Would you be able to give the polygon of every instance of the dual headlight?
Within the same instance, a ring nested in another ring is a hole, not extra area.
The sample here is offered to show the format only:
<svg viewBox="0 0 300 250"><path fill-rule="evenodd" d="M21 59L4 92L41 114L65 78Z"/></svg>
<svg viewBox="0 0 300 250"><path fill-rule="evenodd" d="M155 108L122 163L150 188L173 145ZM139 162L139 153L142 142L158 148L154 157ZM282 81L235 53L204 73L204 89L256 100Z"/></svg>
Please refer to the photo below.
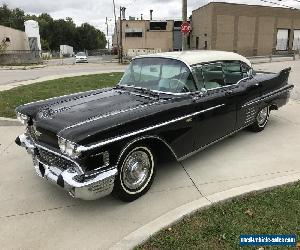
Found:
<svg viewBox="0 0 300 250"><path fill-rule="evenodd" d="M27 125L30 119L29 116L25 115L21 113L17 112L17 118L23 125Z"/></svg>
<svg viewBox="0 0 300 250"><path fill-rule="evenodd" d="M76 158L79 157L80 153L77 150L78 145L74 143L66 140L62 138L58 138L58 144L62 153L72 158Z"/></svg>

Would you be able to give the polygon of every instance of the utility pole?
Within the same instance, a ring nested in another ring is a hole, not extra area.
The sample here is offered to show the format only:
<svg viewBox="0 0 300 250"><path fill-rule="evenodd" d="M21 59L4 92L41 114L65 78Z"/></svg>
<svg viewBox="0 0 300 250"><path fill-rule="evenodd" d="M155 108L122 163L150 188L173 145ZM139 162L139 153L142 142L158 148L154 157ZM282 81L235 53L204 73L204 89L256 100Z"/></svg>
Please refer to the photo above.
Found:
<svg viewBox="0 0 300 250"><path fill-rule="evenodd" d="M120 33L120 40L119 55L119 63L122 63L122 57L123 57L122 53L123 55L122 50L122 7L120 7L120 25L119 29Z"/></svg>
<svg viewBox="0 0 300 250"><path fill-rule="evenodd" d="M108 26L108 17L106 17L106 24L107 28L106 26L107 30L107 34L105 35L107 35L107 39L108 49L109 51L110 43L109 45L110 42L108 38L109 29Z"/></svg>
<svg viewBox="0 0 300 250"><path fill-rule="evenodd" d="M125 12L126 8L124 7L120 7L120 41L119 56L119 62L122 63L123 63L123 41L122 36L123 38L122 22L123 18L125 19Z"/></svg>
<svg viewBox="0 0 300 250"><path fill-rule="evenodd" d="M183 23L187 22L187 0L182 0L182 19ZM187 34L182 33L182 49L183 51L188 49L187 46Z"/></svg>
<svg viewBox="0 0 300 250"><path fill-rule="evenodd" d="M115 32L117 45L118 51L119 53L119 38L117 37L119 36L118 32L119 34L117 24L116 10L115 1L113 0L114 15L115 21Z"/></svg>

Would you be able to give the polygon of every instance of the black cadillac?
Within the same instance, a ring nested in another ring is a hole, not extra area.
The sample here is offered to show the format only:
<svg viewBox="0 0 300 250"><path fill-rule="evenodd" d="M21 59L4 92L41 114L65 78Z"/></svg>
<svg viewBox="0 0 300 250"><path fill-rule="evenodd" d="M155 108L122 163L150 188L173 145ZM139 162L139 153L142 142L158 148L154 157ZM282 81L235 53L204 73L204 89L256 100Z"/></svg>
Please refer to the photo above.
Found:
<svg viewBox="0 0 300 250"><path fill-rule="evenodd" d="M169 154L180 161L244 128L257 132L261 131L267 126L270 110L277 110L288 102L293 86L288 84L290 68L285 69L278 73L254 72L249 61L236 53L216 51L191 51L189 52L173 52L137 57L132 62L116 87L96 90L59 97L20 106L16 110L17 115L26 127L26 132L16 139L17 144L26 148L32 156L35 169L38 175L54 183L68 191L74 197L87 200L96 199L112 193L123 201L133 201L148 191L154 179L158 159Z"/></svg>

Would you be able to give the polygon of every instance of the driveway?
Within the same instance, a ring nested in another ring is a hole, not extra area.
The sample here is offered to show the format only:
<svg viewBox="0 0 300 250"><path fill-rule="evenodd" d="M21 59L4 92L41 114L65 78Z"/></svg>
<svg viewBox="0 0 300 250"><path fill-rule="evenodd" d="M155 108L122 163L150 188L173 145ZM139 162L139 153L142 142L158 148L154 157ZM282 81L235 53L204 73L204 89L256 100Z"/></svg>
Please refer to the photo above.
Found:
<svg viewBox="0 0 300 250"><path fill-rule="evenodd" d="M173 209L203 197L244 185L285 176L295 176L300 174L300 161L298 155L300 151L300 101L294 100L278 111L272 113L268 127L261 133L254 133L244 130L180 163L174 162L168 162L163 165L159 166L155 181L149 193L140 199L132 203L124 203L109 196L101 200L90 202L75 200L70 197L61 189L48 183L35 175L31 160L24 150L16 146L13 142L16 136L22 132L23 128L19 126L9 126L0 122L0 179L0 235L1 249L106 249L118 242L125 236ZM296 80L298 72L294 70L292 78Z"/></svg>

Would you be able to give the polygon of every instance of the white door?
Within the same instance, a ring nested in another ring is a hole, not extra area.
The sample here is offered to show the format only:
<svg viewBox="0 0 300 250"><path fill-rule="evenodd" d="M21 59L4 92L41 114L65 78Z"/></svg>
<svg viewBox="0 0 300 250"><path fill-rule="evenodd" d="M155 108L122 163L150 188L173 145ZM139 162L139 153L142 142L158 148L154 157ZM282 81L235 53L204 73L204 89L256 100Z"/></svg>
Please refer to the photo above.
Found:
<svg viewBox="0 0 300 250"><path fill-rule="evenodd" d="M293 50L300 50L300 30L294 30L294 35L293 46Z"/></svg>
<svg viewBox="0 0 300 250"><path fill-rule="evenodd" d="M287 29L278 29L277 36L277 41L276 50L284 51L288 49L288 42L289 30Z"/></svg>

